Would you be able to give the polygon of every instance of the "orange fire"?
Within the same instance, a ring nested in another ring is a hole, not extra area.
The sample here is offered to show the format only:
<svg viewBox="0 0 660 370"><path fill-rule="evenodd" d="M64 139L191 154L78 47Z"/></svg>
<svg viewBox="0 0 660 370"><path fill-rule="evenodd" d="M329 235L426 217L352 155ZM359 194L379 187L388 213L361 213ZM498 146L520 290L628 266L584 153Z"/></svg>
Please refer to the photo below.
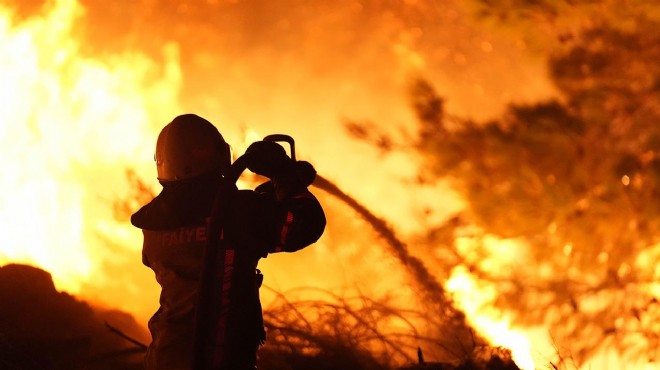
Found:
<svg viewBox="0 0 660 370"><path fill-rule="evenodd" d="M0 128L0 160L5 173L0 179L0 224L5 238L0 247L0 263L26 263L42 267L51 273L58 289L131 312L145 323L157 304L157 289L151 275L140 263L141 233L125 221L118 221L113 213L113 201L130 193L124 172L131 168L157 192L152 158L156 135L162 125L185 109L179 97L182 88L184 72L179 62L177 44L166 44L162 50L163 61L158 61L140 52L123 53L102 59L82 52L74 26L86 11L74 0L57 0L41 13L19 23L10 9L0 7L0 82L3 106ZM366 268L357 273L340 266L342 258L355 260L382 252L362 251L379 243L370 235L354 237L335 235L322 240L316 248L294 256L269 256L264 268L269 286L282 290L305 284L334 289L360 278L365 291L377 294L401 283L404 277L389 260L371 267L383 276L371 282L363 277L374 271ZM492 343L510 348L518 365L523 369L530 370L542 364L532 356L548 348L535 349L536 339L523 328L513 328L505 314L485 309L497 293L493 287L480 287L467 270L456 269L446 285L470 320ZM407 213L408 202L422 199L407 193L405 188L390 182L387 186L364 185L363 168L349 166L343 153L328 152L329 145L307 140L300 151L313 154L318 169L338 178L339 184L351 187L379 212L393 219ZM424 67L423 60L404 39L392 48L394 55L408 60L412 69ZM373 161L378 155L341 137L337 128L328 129L340 151L365 150L366 161ZM412 175L406 167L407 157L396 157L383 162L388 168L384 175ZM259 128L265 132L293 127L276 119L272 126ZM421 227L418 223L400 221L403 231L413 231ZM377 200L392 191L397 193L387 205ZM298 127L304 138L316 137L314 130ZM228 140L239 139L238 128L230 128ZM318 266L317 275L308 277L309 264ZM341 222L356 223L356 216L348 215ZM257 140L260 136L250 132L247 142ZM348 92L354 86L347 84L341 87ZM407 35L414 38L417 31L413 30ZM447 203L458 204L455 200L447 199ZM270 104L287 104L279 100Z"/></svg>
<svg viewBox="0 0 660 370"><path fill-rule="evenodd" d="M107 258L117 258L97 247L109 238L116 243L138 249L140 234L127 225L114 221L112 215L112 200L127 192L123 168L136 168L148 174L151 169L146 159L152 156L152 140L158 128L153 122L160 123L179 110L176 95L181 78L176 61L176 48L165 48L166 62L164 67L139 54L118 55L107 60L81 55L72 27L77 18L82 16L82 8L74 1L59 1L47 12L18 24L9 9L0 9L0 49L1 58L0 81L3 105L0 143L5 173L0 182L0 189L5 195L0 205L0 221L5 235L9 235L0 250L0 263L17 262L40 266L51 272L58 288L78 294L85 286L101 284L114 278L103 267ZM150 74L153 69L163 70L162 74L154 78Z"/></svg>

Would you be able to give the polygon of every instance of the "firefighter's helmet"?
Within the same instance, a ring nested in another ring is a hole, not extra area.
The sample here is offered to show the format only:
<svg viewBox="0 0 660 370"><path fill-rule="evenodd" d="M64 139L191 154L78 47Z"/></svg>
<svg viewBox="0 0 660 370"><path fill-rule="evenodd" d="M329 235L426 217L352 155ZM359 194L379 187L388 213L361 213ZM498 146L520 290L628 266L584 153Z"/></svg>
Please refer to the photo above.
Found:
<svg viewBox="0 0 660 370"><path fill-rule="evenodd" d="M230 152L229 147L216 127L208 121L194 114L185 114L176 117L162 129L158 137L155 154L155 159L157 168L158 180L162 183L185 180L213 172L222 173L230 166Z"/></svg>

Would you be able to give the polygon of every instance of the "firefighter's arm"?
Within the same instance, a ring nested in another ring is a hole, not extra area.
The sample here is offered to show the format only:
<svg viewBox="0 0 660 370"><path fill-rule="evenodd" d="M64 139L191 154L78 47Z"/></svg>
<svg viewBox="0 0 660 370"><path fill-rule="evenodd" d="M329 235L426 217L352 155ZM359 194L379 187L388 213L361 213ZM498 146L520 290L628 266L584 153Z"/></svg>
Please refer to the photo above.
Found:
<svg viewBox="0 0 660 370"><path fill-rule="evenodd" d="M277 198L274 215L274 229L275 239L270 248L269 253L280 252L294 252L304 248L316 242L321 236L325 228L326 222L325 214L319 202L313 194L305 188L298 191L289 193L289 195L283 198ZM276 182L272 181L260 186L257 191L271 192L274 200L277 187ZM270 188L268 191L263 188Z"/></svg>
<svg viewBox="0 0 660 370"><path fill-rule="evenodd" d="M270 181L258 187L256 191L269 197L275 202L274 221L275 242L270 252L291 252L299 250L317 241L321 236L325 228L326 221L324 212L318 200L307 188L313 182L316 175L315 168L307 161L295 161L288 157L282 147L276 143L263 141L252 144L245 153L248 157L248 169L263 176L268 177Z"/></svg>

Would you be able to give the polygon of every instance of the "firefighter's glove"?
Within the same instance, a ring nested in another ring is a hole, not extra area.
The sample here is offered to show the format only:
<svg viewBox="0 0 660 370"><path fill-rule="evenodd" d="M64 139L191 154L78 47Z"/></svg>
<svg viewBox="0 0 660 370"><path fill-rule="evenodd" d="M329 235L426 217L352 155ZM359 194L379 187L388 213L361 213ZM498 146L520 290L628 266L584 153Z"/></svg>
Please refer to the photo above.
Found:
<svg viewBox="0 0 660 370"><path fill-rule="evenodd" d="M307 187L311 185L315 179L317 173L315 169L312 164L306 161L296 161L293 167L293 172L292 176L294 177L297 184L302 187Z"/></svg>
<svg viewBox="0 0 660 370"><path fill-rule="evenodd" d="M304 192L308 186L312 184L316 176L316 172L313 166L309 162L303 161L296 161L289 169L289 171L281 174L271 180L274 186L276 199L281 200Z"/></svg>
<svg viewBox="0 0 660 370"><path fill-rule="evenodd" d="M247 158L247 168L253 172L271 179L279 178L291 172L295 162L289 157L288 157L284 148L275 142L263 141L259 141L250 145L246 151L245 155Z"/></svg>

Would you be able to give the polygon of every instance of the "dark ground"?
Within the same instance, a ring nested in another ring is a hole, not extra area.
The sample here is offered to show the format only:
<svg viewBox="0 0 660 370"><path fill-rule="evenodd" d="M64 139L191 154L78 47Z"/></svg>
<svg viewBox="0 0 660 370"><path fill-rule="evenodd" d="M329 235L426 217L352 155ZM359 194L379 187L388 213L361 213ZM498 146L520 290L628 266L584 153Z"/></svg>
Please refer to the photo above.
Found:
<svg viewBox="0 0 660 370"><path fill-rule="evenodd" d="M129 314L113 310L107 310L92 306L68 294L57 291L48 272L30 266L11 264L0 268L0 370L74 370L79 369L102 370L106 369L121 370L141 369L143 350L113 332L106 326L106 322L125 333L143 342L148 342L149 336Z"/></svg>
<svg viewBox="0 0 660 370"><path fill-rule="evenodd" d="M0 370L142 370L143 348L117 334L107 324L141 343L149 343L149 334L127 313L95 307L66 293L58 292L49 273L41 269L24 265L10 264L0 268ZM282 346L267 344L260 352L259 370L393 370L375 359L371 353L347 345L331 338L324 338L313 353L282 350ZM520 370L509 358L506 350L486 348L459 364L421 363L403 367L398 370Z"/></svg>

